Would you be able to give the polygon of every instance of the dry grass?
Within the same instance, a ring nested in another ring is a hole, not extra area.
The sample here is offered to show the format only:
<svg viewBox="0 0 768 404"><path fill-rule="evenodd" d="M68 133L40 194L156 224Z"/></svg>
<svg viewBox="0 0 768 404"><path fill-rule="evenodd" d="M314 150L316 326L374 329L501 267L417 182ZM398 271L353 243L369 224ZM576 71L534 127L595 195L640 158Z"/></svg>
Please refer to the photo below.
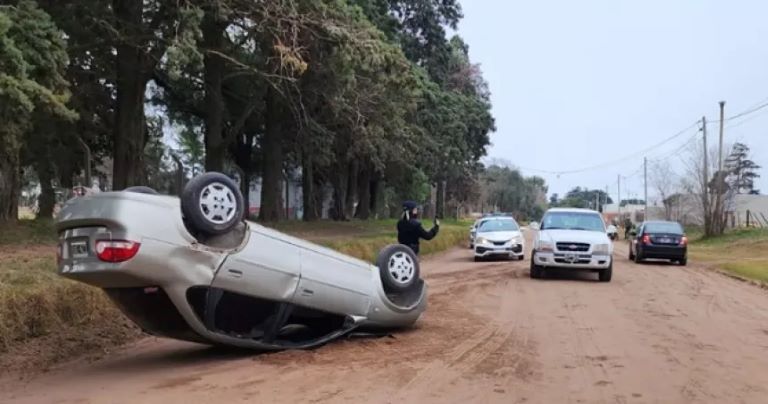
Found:
<svg viewBox="0 0 768 404"><path fill-rule="evenodd" d="M717 267L743 277L763 282L768 283L768 242L768 230L758 229L743 229L729 232L722 236L696 240L691 245L689 249L689 255L694 259L712 264Z"/></svg>
<svg viewBox="0 0 768 404"><path fill-rule="evenodd" d="M55 261L56 234L51 221L37 221L25 220L13 225L4 225L0 234L0 371L39 368L87 352L99 352L135 339L141 333L115 307L101 290L60 277L56 274ZM324 221L313 223L290 222L273 225L280 230L319 243L372 263L380 247L395 242L395 220L357 221L340 223ZM443 225L437 238L423 244L423 253L428 254L447 249L464 240L469 223L449 222Z"/></svg>

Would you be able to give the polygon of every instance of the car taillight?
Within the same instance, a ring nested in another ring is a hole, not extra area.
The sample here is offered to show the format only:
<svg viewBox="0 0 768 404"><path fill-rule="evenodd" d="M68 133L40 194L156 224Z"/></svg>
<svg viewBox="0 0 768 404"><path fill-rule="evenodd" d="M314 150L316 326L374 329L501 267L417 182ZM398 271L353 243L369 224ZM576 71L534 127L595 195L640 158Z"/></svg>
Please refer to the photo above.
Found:
<svg viewBox="0 0 768 404"><path fill-rule="evenodd" d="M683 246L687 246L688 242L688 240L687 236L683 236L680 241L680 245Z"/></svg>
<svg viewBox="0 0 768 404"><path fill-rule="evenodd" d="M651 244L650 236L648 235L643 235L642 242L647 245Z"/></svg>
<svg viewBox="0 0 768 404"><path fill-rule="evenodd" d="M140 243L131 241L119 240L100 240L96 242L96 248L97 256L101 261L115 263L123 262L131 259L136 255L140 247Z"/></svg>

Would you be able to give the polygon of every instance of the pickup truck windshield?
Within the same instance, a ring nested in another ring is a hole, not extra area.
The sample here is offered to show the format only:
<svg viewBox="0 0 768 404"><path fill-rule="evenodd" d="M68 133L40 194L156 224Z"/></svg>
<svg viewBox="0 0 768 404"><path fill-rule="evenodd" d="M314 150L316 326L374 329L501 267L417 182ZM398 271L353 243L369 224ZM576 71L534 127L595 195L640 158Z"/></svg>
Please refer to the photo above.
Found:
<svg viewBox="0 0 768 404"><path fill-rule="evenodd" d="M605 232L605 225L602 219L598 214L575 212L550 212L545 215L541 225L540 230L553 230L557 229L574 230L594 231Z"/></svg>

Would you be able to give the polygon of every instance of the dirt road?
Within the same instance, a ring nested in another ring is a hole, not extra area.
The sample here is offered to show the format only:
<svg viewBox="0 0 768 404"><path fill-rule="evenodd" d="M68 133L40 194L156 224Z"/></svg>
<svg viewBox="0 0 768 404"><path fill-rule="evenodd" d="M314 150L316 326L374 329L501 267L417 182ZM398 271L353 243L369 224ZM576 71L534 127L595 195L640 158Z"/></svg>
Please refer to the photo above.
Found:
<svg viewBox="0 0 768 404"><path fill-rule="evenodd" d="M625 260L626 250L621 243L617 247L614 281L608 284L597 283L592 275L561 274L560 278L535 281L528 278L528 262L473 263L470 250L454 250L426 261L423 269L431 287L430 307L416 329L387 338L338 341L316 350L257 355L222 351L185 343L150 338L99 361L71 363L30 380L0 380L0 402L111 403L285 402L460 403L665 402L768 403L768 292L700 268L659 265L634 265Z"/></svg>

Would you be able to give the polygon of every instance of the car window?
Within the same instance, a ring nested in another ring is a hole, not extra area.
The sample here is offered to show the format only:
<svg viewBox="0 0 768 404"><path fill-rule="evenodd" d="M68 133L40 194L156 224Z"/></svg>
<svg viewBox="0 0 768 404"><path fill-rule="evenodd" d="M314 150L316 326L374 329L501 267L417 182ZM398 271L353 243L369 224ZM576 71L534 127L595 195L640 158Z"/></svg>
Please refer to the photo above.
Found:
<svg viewBox="0 0 768 404"><path fill-rule="evenodd" d="M490 220L481 224L479 231L482 232L508 231L515 231L519 230L519 226L517 224L514 220Z"/></svg>
<svg viewBox="0 0 768 404"><path fill-rule="evenodd" d="M650 223L646 224L644 228L644 232L649 233L662 233L679 234L683 234L683 230L679 223L672 222L661 222L657 223Z"/></svg>
<svg viewBox="0 0 768 404"><path fill-rule="evenodd" d="M605 232L605 224L601 217L597 214L577 212L548 212L545 216L541 225L541 230L551 230L558 229L575 230L594 231Z"/></svg>

